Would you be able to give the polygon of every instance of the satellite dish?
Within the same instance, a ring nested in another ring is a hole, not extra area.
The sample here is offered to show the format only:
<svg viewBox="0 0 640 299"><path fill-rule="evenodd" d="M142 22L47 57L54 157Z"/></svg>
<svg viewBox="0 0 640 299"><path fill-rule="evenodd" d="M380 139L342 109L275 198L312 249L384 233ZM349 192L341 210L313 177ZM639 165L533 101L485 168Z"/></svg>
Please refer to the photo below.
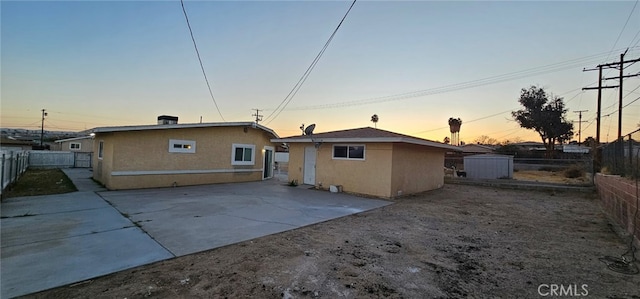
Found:
<svg viewBox="0 0 640 299"><path fill-rule="evenodd" d="M307 126L304 131L305 135L312 135L316 125L314 124L310 124L312 125Z"/></svg>

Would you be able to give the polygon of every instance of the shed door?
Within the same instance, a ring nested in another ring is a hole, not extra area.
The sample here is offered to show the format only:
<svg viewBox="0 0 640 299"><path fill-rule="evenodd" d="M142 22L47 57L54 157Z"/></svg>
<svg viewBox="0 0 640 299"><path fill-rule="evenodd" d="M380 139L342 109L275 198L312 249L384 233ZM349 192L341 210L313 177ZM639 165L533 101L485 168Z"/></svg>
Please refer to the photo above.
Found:
<svg viewBox="0 0 640 299"><path fill-rule="evenodd" d="M315 185L316 163L316 148L313 146L305 147L304 158L303 179L303 183L306 184Z"/></svg>

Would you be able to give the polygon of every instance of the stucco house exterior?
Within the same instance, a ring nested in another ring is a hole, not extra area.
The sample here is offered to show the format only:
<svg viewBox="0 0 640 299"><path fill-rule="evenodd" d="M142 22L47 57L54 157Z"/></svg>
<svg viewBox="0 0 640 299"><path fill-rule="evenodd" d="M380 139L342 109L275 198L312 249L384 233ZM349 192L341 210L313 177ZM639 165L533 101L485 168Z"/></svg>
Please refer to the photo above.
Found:
<svg viewBox="0 0 640 299"><path fill-rule="evenodd" d="M93 147L94 141L92 136L83 136L79 137L57 140L54 142L54 146L52 150L59 151L86 152L88 153L93 151Z"/></svg>
<svg viewBox="0 0 640 299"><path fill-rule="evenodd" d="M459 147L369 127L361 128L282 138L271 139L272 142L286 143L289 148L289 166L288 179L326 189L332 185L341 186L344 192L367 195L384 198L393 198L440 188L444 183L444 174L443 170L445 151L459 151Z"/></svg>
<svg viewBox="0 0 640 299"><path fill-rule="evenodd" d="M103 127L93 129L95 142L93 160L93 178L102 183L110 190L165 187L234 182L256 181L272 178L275 146L270 140L278 137L276 133L267 127L251 122L226 122L222 123L169 124L133 126Z"/></svg>

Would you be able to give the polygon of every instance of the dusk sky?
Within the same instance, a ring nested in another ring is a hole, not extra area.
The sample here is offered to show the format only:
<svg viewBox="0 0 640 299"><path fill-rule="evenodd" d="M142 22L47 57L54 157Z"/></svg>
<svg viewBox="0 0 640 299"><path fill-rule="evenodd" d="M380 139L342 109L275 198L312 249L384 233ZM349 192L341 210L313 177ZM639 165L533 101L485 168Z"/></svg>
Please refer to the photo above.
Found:
<svg viewBox="0 0 640 299"><path fill-rule="evenodd" d="M283 112L262 122L283 137L300 134L299 125L316 123L316 132L371 126L371 115L379 115L378 128L438 141L450 135L447 122L450 117L462 118L460 139L468 143L483 134L496 139L540 140L536 133L519 128L509 112L520 108L517 102L521 88L537 85L566 100L569 119L578 121L577 110L585 110L582 138L595 135L596 91L581 91L583 87L596 86L598 71L582 72L599 64L619 61L621 53L629 47L625 59L640 58L640 4L636 1L561 2L481 1L468 2L398 1L360 1L354 6L310 76ZM1 1L1 127L40 128L40 109L47 109L46 130L81 130L104 126L155 124L157 115L177 115L182 123L223 121L209 95L179 1ZM284 2L212 1L185 1L185 5L206 73L224 121L251 121L257 107L266 119L285 98L320 51L351 4L344 1L288 1ZM624 80L623 134L637 129L640 118L640 76ZM607 89L603 94L602 142L616 139L618 89ZM625 69L624 74L640 73L640 62ZM618 70L605 70L605 77L618 76ZM617 80L609 80L606 85L617 85Z"/></svg>

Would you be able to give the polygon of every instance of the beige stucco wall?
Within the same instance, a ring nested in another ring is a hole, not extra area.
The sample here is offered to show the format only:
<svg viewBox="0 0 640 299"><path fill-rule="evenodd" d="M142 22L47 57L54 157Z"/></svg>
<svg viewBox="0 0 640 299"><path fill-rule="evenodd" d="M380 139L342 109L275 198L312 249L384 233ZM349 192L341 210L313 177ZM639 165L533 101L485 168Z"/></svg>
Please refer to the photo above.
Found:
<svg viewBox="0 0 640 299"><path fill-rule="evenodd" d="M84 152L93 152L93 144L94 140L90 138L86 138L88 139L84 139L69 141L59 142L55 144L55 149L53 150L63 151ZM70 144L73 143L81 143L80 148L79 150L75 149L70 149Z"/></svg>
<svg viewBox="0 0 640 299"><path fill-rule="evenodd" d="M303 184L303 177L304 155L304 146L310 146L310 144L298 143L289 143L289 154L288 177L288 181L296 180L299 184Z"/></svg>
<svg viewBox="0 0 640 299"><path fill-rule="evenodd" d="M364 194L386 198L390 197L391 179L391 174L392 144L388 143L365 143L365 160L353 160L333 159L333 143L324 143L317 149L316 168L316 186L326 189L331 185L342 185L343 191L353 193ZM290 143L289 172L289 180L297 179L299 183L303 183L304 152L304 148L312 144L300 144Z"/></svg>
<svg viewBox="0 0 640 299"><path fill-rule="evenodd" d="M440 188L444 185L444 175L443 171L445 151L417 145L400 143L393 144L393 160L391 190L391 196L393 197L417 193Z"/></svg>
<svg viewBox="0 0 640 299"><path fill-rule="evenodd" d="M189 128L99 133L95 137L95 161L94 178L101 181L110 189L126 189L177 186L261 180L263 175L263 150L265 146L274 146L269 139L274 137L262 130L248 127L246 133L244 127L209 127L207 128ZM254 165L232 165L232 144L246 144L255 145ZM169 153L169 139L196 141L196 153ZM104 158L97 162L98 142L104 140L105 148ZM208 173L182 173L182 172L204 171ZM162 174L162 172L173 172L169 174Z"/></svg>
<svg viewBox="0 0 640 299"><path fill-rule="evenodd" d="M316 185L326 189L331 185L342 185L345 192L370 195L385 198L391 198L436 189L442 187L444 183L443 167L444 163L444 151L422 146L400 143L365 143L365 160L350 160L332 159L333 143L324 143L318 148L316 164ZM304 164L304 148L312 144L290 143L289 148L289 180L297 180L299 184L303 182Z"/></svg>

